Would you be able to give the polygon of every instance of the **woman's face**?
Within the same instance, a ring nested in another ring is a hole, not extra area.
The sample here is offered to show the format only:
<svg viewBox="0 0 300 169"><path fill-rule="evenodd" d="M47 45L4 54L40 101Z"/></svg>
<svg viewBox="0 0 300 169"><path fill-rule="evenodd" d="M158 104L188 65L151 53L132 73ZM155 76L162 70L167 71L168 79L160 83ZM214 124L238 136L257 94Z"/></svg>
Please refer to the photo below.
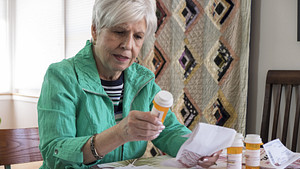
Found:
<svg viewBox="0 0 300 169"><path fill-rule="evenodd" d="M95 33L95 27L92 27L92 35L95 43L93 49L98 70L101 78L108 80L116 80L126 68L128 68L135 60L139 53L144 41L146 29L146 24L145 19L135 22L125 23L109 28L102 28L100 34Z"/></svg>

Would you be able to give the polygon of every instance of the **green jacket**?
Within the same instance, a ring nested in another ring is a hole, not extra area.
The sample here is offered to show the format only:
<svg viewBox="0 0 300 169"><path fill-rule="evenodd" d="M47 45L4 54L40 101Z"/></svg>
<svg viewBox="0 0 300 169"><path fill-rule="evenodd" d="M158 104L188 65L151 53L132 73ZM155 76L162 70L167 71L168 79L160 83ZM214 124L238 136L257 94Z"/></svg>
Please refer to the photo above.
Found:
<svg viewBox="0 0 300 169"><path fill-rule="evenodd" d="M89 165L83 165L83 154L81 150L83 146L92 135L99 133L115 125L115 121L113 104L107 95L102 86L93 56L91 44L88 40L86 45L75 57L56 63L50 65L45 76L38 104L38 120L40 140L40 150L44 160L42 168L86 168L96 164L130 159L139 157L143 155L147 145L147 141L141 141L129 142L107 154L103 159ZM151 71L138 64L134 63L124 71L123 117L127 116L130 110L137 110L146 112L151 110L152 106L152 101L156 93L162 89L155 83L155 76ZM183 125L179 123L173 112L169 111L164 124L166 127L157 139L151 141L154 145L164 152L172 156L176 156L178 150L186 139L180 136L190 133L191 131Z"/></svg>

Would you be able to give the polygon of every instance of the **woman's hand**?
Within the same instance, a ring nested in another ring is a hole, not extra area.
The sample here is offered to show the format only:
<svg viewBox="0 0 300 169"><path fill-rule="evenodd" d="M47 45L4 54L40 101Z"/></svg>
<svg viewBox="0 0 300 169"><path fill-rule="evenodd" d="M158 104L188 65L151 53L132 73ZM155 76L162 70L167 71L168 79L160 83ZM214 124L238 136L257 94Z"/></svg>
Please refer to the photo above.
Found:
<svg viewBox="0 0 300 169"><path fill-rule="evenodd" d="M132 110L134 111L130 111L129 115L119 122L118 127L118 131L123 139L124 142L146 140L144 141L152 140L158 137L158 136L162 131L165 127L159 120L158 118L150 114L150 112L144 112L138 111Z"/></svg>
<svg viewBox="0 0 300 169"><path fill-rule="evenodd" d="M222 151L222 150L219 151L215 153L210 156L202 156L194 152L186 150L185 149L182 153L180 158L178 159L179 163L183 165L183 167L189 168L192 167L199 166L202 168L208 168L213 165L215 165L217 160L218 160L219 156Z"/></svg>
<svg viewBox="0 0 300 169"><path fill-rule="evenodd" d="M216 165L216 161L217 161L222 151L222 150L219 151L210 156L204 157L202 157L199 159L197 164L203 168L208 168L213 165Z"/></svg>

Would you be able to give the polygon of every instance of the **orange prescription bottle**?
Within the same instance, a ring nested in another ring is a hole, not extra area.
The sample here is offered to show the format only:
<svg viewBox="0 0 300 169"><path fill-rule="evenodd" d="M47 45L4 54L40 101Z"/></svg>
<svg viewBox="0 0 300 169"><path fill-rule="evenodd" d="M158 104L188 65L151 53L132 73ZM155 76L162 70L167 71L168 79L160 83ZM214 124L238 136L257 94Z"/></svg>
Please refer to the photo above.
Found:
<svg viewBox="0 0 300 169"><path fill-rule="evenodd" d="M262 141L260 137L260 135L254 134L247 134L244 143L245 141L246 147L245 157L246 159L245 161L246 165L246 169L259 169L260 167L260 146L262 145Z"/></svg>
<svg viewBox="0 0 300 169"><path fill-rule="evenodd" d="M163 90L159 91L154 98L153 103L154 104L152 109L150 113L158 117L161 121L163 123L169 109L173 104L173 97L171 93L167 91Z"/></svg>
<svg viewBox="0 0 300 169"><path fill-rule="evenodd" d="M242 169L242 155L244 144L243 140L245 139L241 133L237 133L231 147L227 148L227 169Z"/></svg>

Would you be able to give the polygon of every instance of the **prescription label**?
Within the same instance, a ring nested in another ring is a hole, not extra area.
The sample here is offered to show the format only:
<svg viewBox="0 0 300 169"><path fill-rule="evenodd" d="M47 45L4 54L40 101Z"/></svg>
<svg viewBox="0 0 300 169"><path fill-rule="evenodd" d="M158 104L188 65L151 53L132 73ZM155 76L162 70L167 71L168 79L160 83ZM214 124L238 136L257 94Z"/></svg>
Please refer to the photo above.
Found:
<svg viewBox="0 0 300 169"><path fill-rule="evenodd" d="M157 109L156 108L154 105L153 108L151 112L151 114L155 115L158 119L159 117L159 119L161 122L164 116L164 111L160 111Z"/></svg>

